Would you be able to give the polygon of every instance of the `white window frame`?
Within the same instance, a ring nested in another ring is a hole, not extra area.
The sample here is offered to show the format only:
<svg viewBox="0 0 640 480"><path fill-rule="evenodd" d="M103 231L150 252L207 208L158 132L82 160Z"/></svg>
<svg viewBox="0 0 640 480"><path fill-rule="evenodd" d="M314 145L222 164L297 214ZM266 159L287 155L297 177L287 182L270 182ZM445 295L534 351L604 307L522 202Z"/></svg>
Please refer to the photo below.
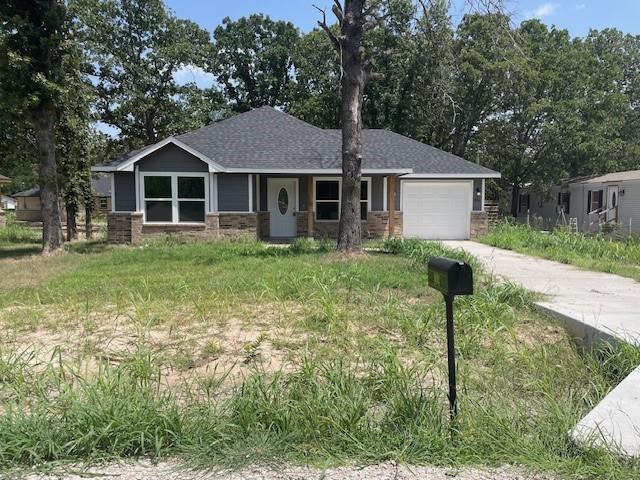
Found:
<svg viewBox="0 0 640 480"><path fill-rule="evenodd" d="M206 218L201 222L179 222L179 202L184 201L203 202L205 209L205 218L210 209L209 204L209 181L210 175L206 172L140 172L140 184L139 201L144 217L143 223L153 225L171 224L186 225L202 225L206 222ZM147 198L145 195L145 177L171 177L172 198ZM189 198L178 198L178 177L186 177L203 178L204 182L204 198L197 199ZM171 202L172 206L172 221L155 222L147 221L146 201L160 201Z"/></svg>
<svg viewBox="0 0 640 480"><path fill-rule="evenodd" d="M317 190L316 186L318 182L327 181L338 181L338 219L336 220L318 219L318 213L317 208L314 208L315 212L314 217L316 222L325 223L334 223L340 220L342 200L342 177L313 177L313 194L314 206L320 203L335 203L337 200L318 200L316 194ZM364 222L368 221L368 216L371 211L372 193L372 184L371 177L361 177L361 181L367 183L367 201L366 199L367 207L367 218L360 221ZM361 204L365 201L361 200Z"/></svg>

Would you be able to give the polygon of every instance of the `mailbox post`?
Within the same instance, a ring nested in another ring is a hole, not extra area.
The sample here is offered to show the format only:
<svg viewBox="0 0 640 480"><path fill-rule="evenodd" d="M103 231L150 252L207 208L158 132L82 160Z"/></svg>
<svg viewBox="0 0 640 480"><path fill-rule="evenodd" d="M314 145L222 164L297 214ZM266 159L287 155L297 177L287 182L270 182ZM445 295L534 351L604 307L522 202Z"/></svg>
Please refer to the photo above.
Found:
<svg viewBox="0 0 640 480"><path fill-rule="evenodd" d="M450 415L453 420L457 413L457 398L456 375L454 331L453 310L455 295L473 295L473 280L472 269L467 263L457 260L441 257L434 257L428 263L428 282L429 286L439 291L443 294L446 306L447 338L448 364L449 392Z"/></svg>

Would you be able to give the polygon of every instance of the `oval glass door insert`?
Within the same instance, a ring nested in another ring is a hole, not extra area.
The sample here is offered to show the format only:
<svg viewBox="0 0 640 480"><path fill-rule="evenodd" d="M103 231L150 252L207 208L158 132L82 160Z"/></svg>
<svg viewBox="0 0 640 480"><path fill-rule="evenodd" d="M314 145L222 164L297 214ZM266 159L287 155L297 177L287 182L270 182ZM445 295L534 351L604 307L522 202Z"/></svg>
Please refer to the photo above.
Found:
<svg viewBox="0 0 640 480"><path fill-rule="evenodd" d="M288 194L287 190L283 187L279 192L278 197L278 208L281 214L284 215L287 213L289 204Z"/></svg>

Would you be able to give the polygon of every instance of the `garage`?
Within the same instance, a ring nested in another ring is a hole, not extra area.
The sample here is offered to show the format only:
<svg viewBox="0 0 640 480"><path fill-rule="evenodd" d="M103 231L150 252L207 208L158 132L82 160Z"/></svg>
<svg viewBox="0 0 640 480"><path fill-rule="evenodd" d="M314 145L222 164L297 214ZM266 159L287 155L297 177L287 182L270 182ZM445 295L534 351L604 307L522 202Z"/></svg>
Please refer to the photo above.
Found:
<svg viewBox="0 0 640 480"><path fill-rule="evenodd" d="M405 238L420 238L434 240L443 240L466 239L470 238L470 217L472 205L472 197L473 181L465 181L404 180L401 185L401 192L403 216L403 231Z"/></svg>

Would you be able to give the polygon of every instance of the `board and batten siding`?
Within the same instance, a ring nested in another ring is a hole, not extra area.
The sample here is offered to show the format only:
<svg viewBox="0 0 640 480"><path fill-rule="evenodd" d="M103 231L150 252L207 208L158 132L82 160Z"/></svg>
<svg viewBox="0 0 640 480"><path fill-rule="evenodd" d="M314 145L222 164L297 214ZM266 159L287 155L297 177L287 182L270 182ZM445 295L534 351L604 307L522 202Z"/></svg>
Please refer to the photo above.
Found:
<svg viewBox="0 0 640 480"><path fill-rule="evenodd" d="M200 159L177 146L172 144L168 144L163 147L153 152L138 162L138 167L141 172L208 172L208 165Z"/></svg>
<svg viewBox="0 0 640 480"><path fill-rule="evenodd" d="M135 176L133 172L113 172L114 180L114 195L115 201L114 210L120 212L132 212L136 210L135 181Z"/></svg>
<svg viewBox="0 0 640 480"><path fill-rule="evenodd" d="M218 211L223 212L249 212L249 186L247 174L217 174L218 202Z"/></svg>

